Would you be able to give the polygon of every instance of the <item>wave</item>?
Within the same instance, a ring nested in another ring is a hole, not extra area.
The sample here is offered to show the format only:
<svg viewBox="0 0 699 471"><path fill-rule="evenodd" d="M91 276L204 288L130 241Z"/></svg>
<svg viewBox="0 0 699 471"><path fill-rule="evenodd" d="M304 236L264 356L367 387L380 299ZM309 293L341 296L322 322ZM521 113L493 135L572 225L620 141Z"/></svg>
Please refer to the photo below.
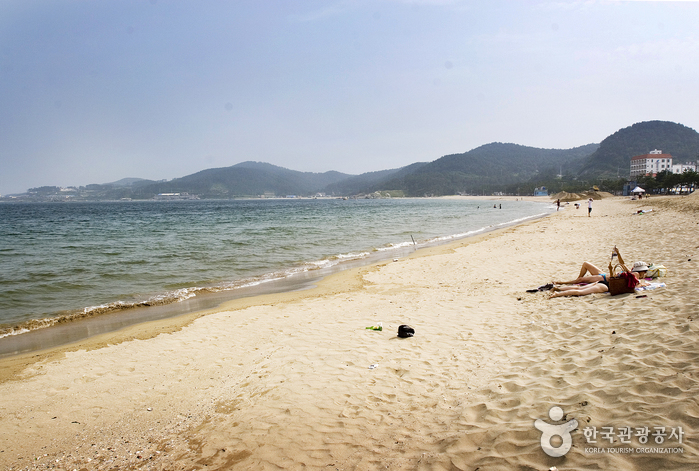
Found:
<svg viewBox="0 0 699 471"><path fill-rule="evenodd" d="M104 304L96 305L73 311L64 311L49 317L29 320L14 326L0 326L0 338L22 334L56 325L141 307L160 306L184 301L201 294L235 290L257 286L262 284L285 279L298 274L332 268L345 263L368 259L377 253L378 258L388 258L398 251L405 250L411 247L420 248L469 237L490 231L546 216L550 212L545 212L483 227L469 231L436 237L424 240L412 240L394 243L372 249L372 251L362 251L337 254L318 260L305 262L297 266L248 278L226 282L210 286L181 288L153 295L144 300L134 301L125 301L119 300Z"/></svg>

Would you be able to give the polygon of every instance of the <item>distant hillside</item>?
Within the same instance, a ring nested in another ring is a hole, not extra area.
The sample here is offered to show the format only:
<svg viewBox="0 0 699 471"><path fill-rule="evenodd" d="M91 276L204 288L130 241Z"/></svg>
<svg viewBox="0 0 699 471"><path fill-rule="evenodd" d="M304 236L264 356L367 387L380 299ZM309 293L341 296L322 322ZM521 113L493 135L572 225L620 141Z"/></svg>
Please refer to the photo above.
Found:
<svg viewBox="0 0 699 471"><path fill-rule="evenodd" d="M599 147L584 163L579 174L586 177L609 178L619 176L626 179L629 174L630 160L633 156L646 154L655 149L661 150L672 155L674 163L683 163L687 161L696 161L699 154L699 132L683 125L664 121L651 121L638 123L626 128L619 130L602 141Z"/></svg>
<svg viewBox="0 0 699 471"><path fill-rule="evenodd" d="M30 190L26 198L58 200L71 199L149 199L161 193L187 193L203 198L229 198L270 194L277 196L295 195L308 196L321 192L331 195L349 196L391 190L410 196L466 194L492 194L497 191L515 194L531 194L536 186L544 186L557 191L571 191L580 187L587 188L606 179L608 187L618 185L619 179L628 177L630 158L657 149L671 154L675 162L697 161L699 154L699 133L683 125L664 121L651 121L633 124L614 133L598 144L590 144L570 149L543 149L508 143L490 143L460 154L447 155L428 163L419 162L401 168L351 175L333 171L322 173L300 172L261 162L243 162L230 167L209 169L169 181L157 182L135 178L128 178L104 185L94 184L68 190L57 187L43 187Z"/></svg>
<svg viewBox="0 0 699 471"><path fill-rule="evenodd" d="M256 162L244 162L230 167L209 169L201 171L191 175L165 182L157 183L145 186L138 190L138 196L145 197L162 193L181 193L185 192L198 195L203 198L227 198L239 196L256 196L268 193L279 196L294 195L307 195L312 194L331 184L347 178L349 175L333 171L322 173L301 172L287 169L266 163Z"/></svg>
<svg viewBox="0 0 699 471"><path fill-rule="evenodd" d="M105 184L102 186L123 187L130 187L134 185L140 185L154 182L140 178L124 178L114 182Z"/></svg>
<svg viewBox="0 0 699 471"><path fill-rule="evenodd" d="M427 164L420 162L402 168L365 173L357 176L351 176L345 179L327 186L323 191L328 194L349 195L364 194L373 192L379 189L384 190L399 189L401 188L387 188L388 182L397 180Z"/></svg>
<svg viewBox="0 0 699 471"><path fill-rule="evenodd" d="M578 168L581 161L597 149L597 143L570 149L542 149L513 144L491 143L461 154L448 155L429 163L416 168L411 172L382 183L385 189L401 189L410 196L436 195L446 195L462 193L488 193L502 189L509 184L527 181L544 171Z"/></svg>

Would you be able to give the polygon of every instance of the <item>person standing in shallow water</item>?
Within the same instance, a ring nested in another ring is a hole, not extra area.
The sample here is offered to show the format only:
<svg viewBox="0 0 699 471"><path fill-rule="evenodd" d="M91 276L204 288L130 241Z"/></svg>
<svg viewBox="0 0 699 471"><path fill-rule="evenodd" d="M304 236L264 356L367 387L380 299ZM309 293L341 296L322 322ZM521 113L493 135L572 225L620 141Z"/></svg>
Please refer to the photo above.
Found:
<svg viewBox="0 0 699 471"><path fill-rule="evenodd" d="M560 208L560 199L557 199L557 203L556 201L557 207L557 212Z"/></svg>
<svg viewBox="0 0 699 471"><path fill-rule="evenodd" d="M588 217L591 217L592 206L592 202L593 200L591 197L588 201Z"/></svg>

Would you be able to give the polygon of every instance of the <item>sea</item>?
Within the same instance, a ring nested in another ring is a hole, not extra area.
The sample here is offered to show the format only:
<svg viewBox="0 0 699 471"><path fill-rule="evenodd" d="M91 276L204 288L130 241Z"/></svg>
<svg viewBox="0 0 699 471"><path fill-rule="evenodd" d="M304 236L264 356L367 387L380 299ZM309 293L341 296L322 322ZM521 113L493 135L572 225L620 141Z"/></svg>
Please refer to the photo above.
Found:
<svg viewBox="0 0 699 471"><path fill-rule="evenodd" d="M307 288L325 275L348 267L406 255L419 248L463 238L546 215L554 208L551 204L527 201L494 201L439 198L353 199L287 199L33 203L0 203L0 356L52 347L133 324L213 307L226 300L262 293Z"/></svg>

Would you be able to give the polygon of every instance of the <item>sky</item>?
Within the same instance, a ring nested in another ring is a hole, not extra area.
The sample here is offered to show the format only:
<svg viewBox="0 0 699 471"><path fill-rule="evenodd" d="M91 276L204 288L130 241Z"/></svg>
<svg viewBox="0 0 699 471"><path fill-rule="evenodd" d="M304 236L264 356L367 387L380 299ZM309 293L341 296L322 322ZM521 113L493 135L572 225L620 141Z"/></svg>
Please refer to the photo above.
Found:
<svg viewBox="0 0 699 471"><path fill-rule="evenodd" d="M570 148L598 142L622 128L650 120L672 121L696 129L699 125L699 1L355 0L0 0L0 195L19 193L38 186L78 186L135 177L161 181L252 160L308 172L338 171L350 174L396 168L466 151L496 141L545 148Z"/></svg>

